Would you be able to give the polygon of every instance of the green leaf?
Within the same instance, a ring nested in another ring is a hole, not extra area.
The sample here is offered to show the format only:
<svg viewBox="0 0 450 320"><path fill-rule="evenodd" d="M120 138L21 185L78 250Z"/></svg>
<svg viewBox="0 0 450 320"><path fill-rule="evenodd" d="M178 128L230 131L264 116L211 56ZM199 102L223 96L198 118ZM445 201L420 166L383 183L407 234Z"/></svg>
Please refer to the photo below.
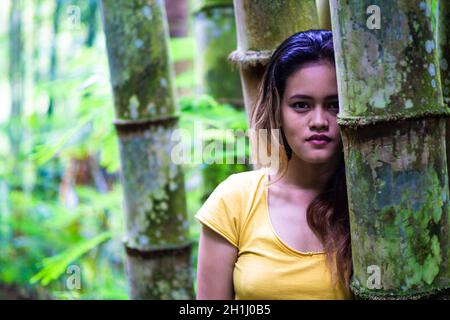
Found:
<svg viewBox="0 0 450 320"><path fill-rule="evenodd" d="M72 138L83 129L83 127L95 118L100 112L94 112L83 117L78 121L76 126L70 130L69 130L60 138L52 143L41 144L36 146L35 149L31 155L31 159L36 162L39 167L44 164L54 157L57 153L61 151L64 147L70 140Z"/></svg>
<svg viewBox="0 0 450 320"><path fill-rule="evenodd" d="M78 244L74 247L68 249L54 256L46 258L42 261L43 268L37 273L30 278L30 283L33 284L39 281L41 284L45 286L52 281L58 279L65 271L71 262L79 258L85 254L89 251L97 246L111 237L111 233L109 231L101 234L97 236L92 239L86 240Z"/></svg>

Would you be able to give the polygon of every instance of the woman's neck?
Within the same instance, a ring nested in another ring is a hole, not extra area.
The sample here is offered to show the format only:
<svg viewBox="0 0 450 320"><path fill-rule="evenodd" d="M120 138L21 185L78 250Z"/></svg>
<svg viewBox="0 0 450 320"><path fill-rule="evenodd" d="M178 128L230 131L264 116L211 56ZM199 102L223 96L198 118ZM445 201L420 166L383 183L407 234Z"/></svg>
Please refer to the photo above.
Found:
<svg viewBox="0 0 450 320"><path fill-rule="evenodd" d="M338 159L334 159L325 163L312 163L306 162L300 159L293 153L292 156L288 163L287 170L283 177L275 183L281 187L316 192L320 192L324 190L328 181L336 171L339 164Z"/></svg>

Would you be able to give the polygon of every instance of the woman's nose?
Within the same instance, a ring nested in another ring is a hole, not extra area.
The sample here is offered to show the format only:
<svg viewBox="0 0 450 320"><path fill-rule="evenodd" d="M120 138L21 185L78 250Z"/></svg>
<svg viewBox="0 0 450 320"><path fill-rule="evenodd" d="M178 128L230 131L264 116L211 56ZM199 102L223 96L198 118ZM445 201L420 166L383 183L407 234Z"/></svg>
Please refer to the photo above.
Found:
<svg viewBox="0 0 450 320"><path fill-rule="evenodd" d="M317 127L321 128L323 127L327 127L328 123L326 117L326 112L323 108L322 106L317 106L313 109L312 113L312 117L310 123L311 126L313 127Z"/></svg>

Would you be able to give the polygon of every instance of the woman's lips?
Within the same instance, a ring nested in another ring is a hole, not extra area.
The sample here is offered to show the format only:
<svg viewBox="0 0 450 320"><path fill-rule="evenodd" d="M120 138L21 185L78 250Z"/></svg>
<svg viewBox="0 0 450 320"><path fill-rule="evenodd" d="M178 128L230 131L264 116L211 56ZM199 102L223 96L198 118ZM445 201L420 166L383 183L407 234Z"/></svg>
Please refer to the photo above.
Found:
<svg viewBox="0 0 450 320"><path fill-rule="evenodd" d="M325 145L329 143L329 141L323 140L309 140L308 142L314 145L320 146Z"/></svg>

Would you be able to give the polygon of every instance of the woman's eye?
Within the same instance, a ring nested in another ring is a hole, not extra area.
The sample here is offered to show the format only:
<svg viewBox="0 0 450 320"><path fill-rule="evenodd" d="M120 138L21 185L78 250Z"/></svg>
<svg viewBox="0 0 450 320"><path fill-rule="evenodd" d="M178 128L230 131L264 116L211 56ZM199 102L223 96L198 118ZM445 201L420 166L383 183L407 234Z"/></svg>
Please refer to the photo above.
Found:
<svg viewBox="0 0 450 320"><path fill-rule="evenodd" d="M303 102L297 102L293 104L292 103L292 107L297 110L301 110L306 108L310 106L307 103Z"/></svg>
<svg viewBox="0 0 450 320"><path fill-rule="evenodd" d="M329 108L335 110L339 110L339 103L337 102L333 102L329 104Z"/></svg>

